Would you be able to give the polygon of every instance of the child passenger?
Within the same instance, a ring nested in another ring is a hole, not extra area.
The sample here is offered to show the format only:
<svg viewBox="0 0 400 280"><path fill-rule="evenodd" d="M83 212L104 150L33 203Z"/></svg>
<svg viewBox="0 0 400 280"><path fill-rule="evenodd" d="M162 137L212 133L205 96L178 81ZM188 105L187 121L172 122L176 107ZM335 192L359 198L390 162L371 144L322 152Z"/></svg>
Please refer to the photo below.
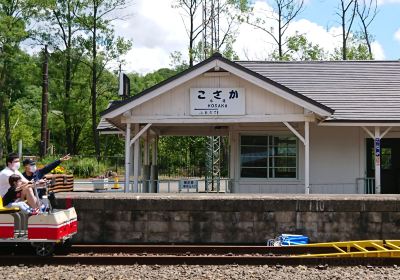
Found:
<svg viewBox="0 0 400 280"><path fill-rule="evenodd" d="M31 208L28 204L21 200L22 190L25 189L30 188L32 185L28 182L29 183L24 183L19 175L14 174L9 177L9 183L11 187L9 188L7 192L3 197L3 204L7 207L19 207L24 213L35 215L39 213L38 209Z"/></svg>

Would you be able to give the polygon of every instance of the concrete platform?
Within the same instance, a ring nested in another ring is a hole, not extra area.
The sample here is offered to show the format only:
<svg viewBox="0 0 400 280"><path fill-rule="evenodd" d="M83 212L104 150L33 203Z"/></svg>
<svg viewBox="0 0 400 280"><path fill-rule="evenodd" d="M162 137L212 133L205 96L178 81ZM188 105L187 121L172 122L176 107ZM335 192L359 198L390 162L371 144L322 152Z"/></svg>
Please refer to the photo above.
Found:
<svg viewBox="0 0 400 280"><path fill-rule="evenodd" d="M79 226L75 241L80 242L179 243L220 243L245 244L264 243L269 239L283 233L304 234L310 237L312 242L341 241L367 239L400 239L400 195L270 195L252 194L245 195L231 194L206 194L192 193L170 194L94 193L81 192L77 193L57 193L58 207L75 206L78 214Z"/></svg>

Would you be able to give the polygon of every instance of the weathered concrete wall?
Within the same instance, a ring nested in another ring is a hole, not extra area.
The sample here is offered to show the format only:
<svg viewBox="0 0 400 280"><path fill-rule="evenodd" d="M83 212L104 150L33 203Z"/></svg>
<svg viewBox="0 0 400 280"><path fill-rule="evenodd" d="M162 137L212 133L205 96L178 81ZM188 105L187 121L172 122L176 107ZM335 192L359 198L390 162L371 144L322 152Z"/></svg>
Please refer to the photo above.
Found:
<svg viewBox="0 0 400 280"><path fill-rule="evenodd" d="M79 223L78 234L75 239L76 242L182 243L261 243L282 233L304 234L310 237L312 242L338 241L366 239L400 239L400 195L361 196L357 195L214 195L189 194L169 195L140 194L142 195L116 193L112 194L88 193L73 193L71 194L58 194L57 199L61 208L71 204L77 209Z"/></svg>

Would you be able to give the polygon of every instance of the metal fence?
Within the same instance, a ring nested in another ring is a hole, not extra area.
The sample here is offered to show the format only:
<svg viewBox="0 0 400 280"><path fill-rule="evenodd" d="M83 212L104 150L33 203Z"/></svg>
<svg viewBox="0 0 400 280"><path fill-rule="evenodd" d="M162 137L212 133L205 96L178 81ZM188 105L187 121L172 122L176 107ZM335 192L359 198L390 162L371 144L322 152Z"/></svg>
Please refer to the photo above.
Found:
<svg viewBox="0 0 400 280"><path fill-rule="evenodd" d="M71 162L66 163L67 167L74 171L73 174L80 178L91 177L95 177L103 175L109 171L115 172L119 175L125 175L125 159L123 155L113 156L101 156L99 159L94 156L88 156L80 155L78 156L73 156ZM167 157L160 157L158 160L158 176L161 178L171 178L178 179L176 178L195 177L200 178L205 176L205 166L196 166L189 164L183 159L179 162L170 163ZM91 172L87 172L88 168Z"/></svg>
<svg viewBox="0 0 400 280"><path fill-rule="evenodd" d="M183 179L169 179L155 180L155 187L154 191L158 193L230 193L231 191L232 180L225 178L215 179L214 182L215 189L207 188L211 184L206 184L206 179L185 178ZM74 180L74 191L120 192L125 192L125 181L110 179L104 178L106 179L100 179ZM152 182L151 180L139 180L137 193L147 193L148 187ZM129 188L126 192L134 192L134 181L129 181ZM194 182L192 183L186 183L188 182Z"/></svg>
<svg viewBox="0 0 400 280"><path fill-rule="evenodd" d="M362 189L364 194L375 194L375 178L373 177L367 177L365 178L357 178L356 181L357 187Z"/></svg>

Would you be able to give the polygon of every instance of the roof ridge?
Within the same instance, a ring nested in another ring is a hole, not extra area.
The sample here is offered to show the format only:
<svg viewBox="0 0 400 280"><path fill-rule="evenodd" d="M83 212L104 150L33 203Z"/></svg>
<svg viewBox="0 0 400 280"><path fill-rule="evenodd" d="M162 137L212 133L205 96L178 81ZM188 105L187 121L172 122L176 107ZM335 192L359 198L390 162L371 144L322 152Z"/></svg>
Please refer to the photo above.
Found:
<svg viewBox="0 0 400 280"><path fill-rule="evenodd" d="M270 64L336 64L343 63L341 64L358 63L400 63L400 59L398 60L319 60L297 61L284 61L260 60L256 61L246 60L236 60L233 62L238 63L249 63Z"/></svg>

